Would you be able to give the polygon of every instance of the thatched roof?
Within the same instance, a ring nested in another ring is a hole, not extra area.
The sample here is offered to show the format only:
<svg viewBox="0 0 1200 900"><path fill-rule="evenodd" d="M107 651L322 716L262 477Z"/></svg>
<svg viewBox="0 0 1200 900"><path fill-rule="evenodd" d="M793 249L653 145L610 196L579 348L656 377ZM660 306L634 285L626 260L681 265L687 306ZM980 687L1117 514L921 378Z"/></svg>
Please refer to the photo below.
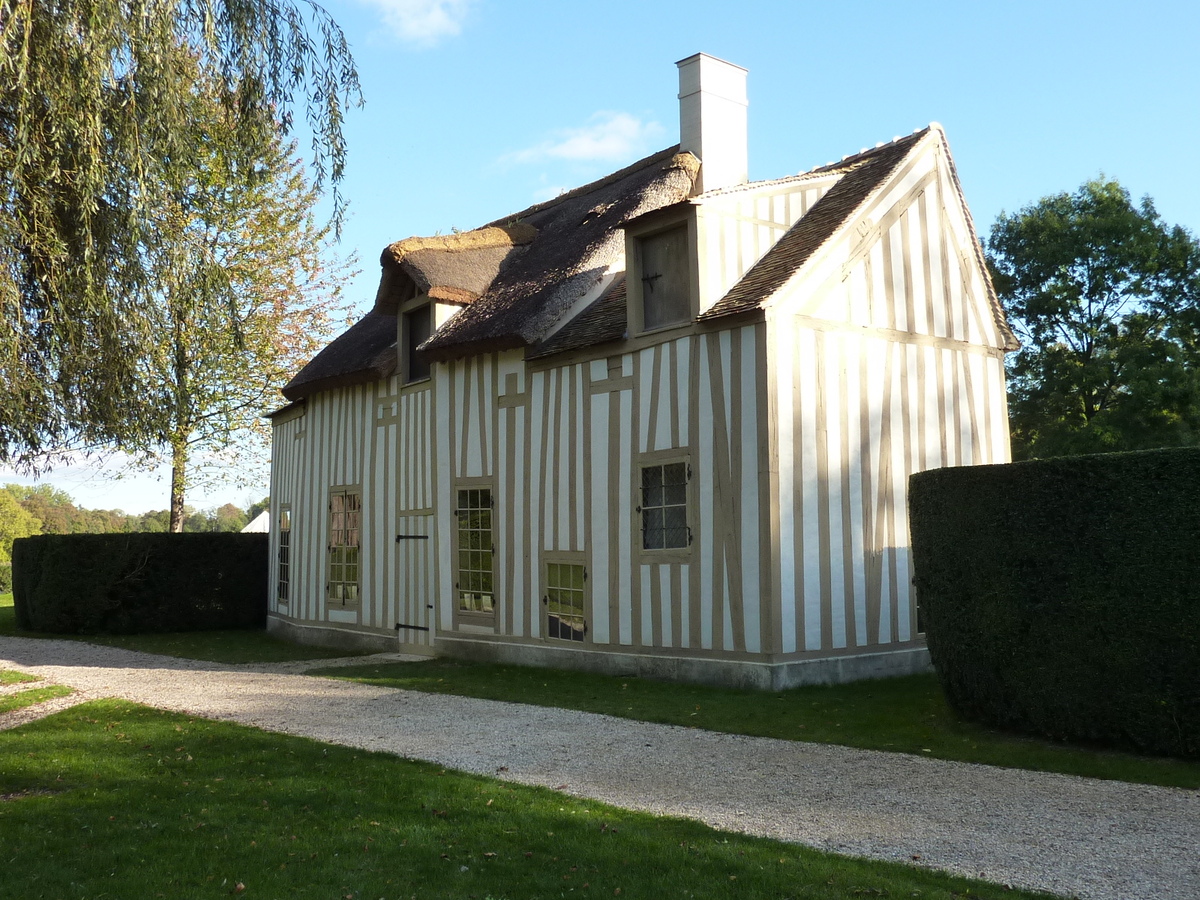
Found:
<svg viewBox="0 0 1200 900"><path fill-rule="evenodd" d="M321 351L283 389L284 397L293 401L324 390L378 380L394 374L397 364L397 324L395 315L371 311Z"/></svg>
<svg viewBox="0 0 1200 900"><path fill-rule="evenodd" d="M389 376L396 367L396 313L402 300L422 293L463 307L420 348L431 359L446 360L494 350L524 348L530 359L622 340L627 332L624 276L616 271L624 259L624 226L640 217L644 221L683 203L703 204L705 197L762 186L753 184L692 196L699 161L673 146L607 177L473 231L429 238L409 238L388 246L381 257L383 272L374 310L312 360L283 391L292 400L331 387ZM720 299L699 317L702 322L755 312L831 239L901 166L920 141L935 129L944 142L939 125L793 177L837 176L837 183ZM618 276L600 297L562 326L563 317L616 272ZM988 281L992 309L1002 335L1014 345L1003 311Z"/></svg>
<svg viewBox="0 0 1200 900"><path fill-rule="evenodd" d="M473 301L486 292L513 248L528 245L537 235L537 230L528 224L517 223L506 226L487 226L479 229L444 236L412 237L391 244L382 252L381 263L385 270L398 269L412 279L418 293L425 294L437 300L465 305Z"/></svg>
<svg viewBox="0 0 1200 900"><path fill-rule="evenodd" d="M618 277L605 293L561 329L542 342L528 350L526 356L531 359L621 340L627 335L627 313L625 276Z"/></svg>
<svg viewBox="0 0 1200 900"><path fill-rule="evenodd" d="M678 202L690 196L700 161L674 146L601 179L472 231L442 236L404 239L387 247L381 256L382 276L374 310L318 354L283 390L290 400L333 387L376 380L396 371L396 315L402 300L417 293L463 306L421 349L432 359L448 359L491 350L534 346L550 332L565 312L597 288L610 268L622 262L624 250L623 222L651 210Z"/></svg>
<svg viewBox="0 0 1200 900"><path fill-rule="evenodd" d="M703 321L752 312L785 283L852 215L898 166L923 135L923 131L889 144L847 157L838 163L816 169L795 178L810 177L815 174L841 174L839 181L712 307L699 317ZM616 340L627 334L627 314L623 282L618 299L613 289L528 355L539 357ZM705 197L755 187L751 184L707 193L691 201L702 204ZM643 216L644 221L650 220L658 213L650 212Z"/></svg>
<svg viewBox="0 0 1200 900"><path fill-rule="evenodd" d="M596 289L610 269L624 259L624 221L690 196L699 164L695 157L670 148L605 178L514 215L510 221L537 228L537 238L507 256L486 293L443 325L422 348L433 359L449 359L491 350L528 347L540 342L571 306Z"/></svg>

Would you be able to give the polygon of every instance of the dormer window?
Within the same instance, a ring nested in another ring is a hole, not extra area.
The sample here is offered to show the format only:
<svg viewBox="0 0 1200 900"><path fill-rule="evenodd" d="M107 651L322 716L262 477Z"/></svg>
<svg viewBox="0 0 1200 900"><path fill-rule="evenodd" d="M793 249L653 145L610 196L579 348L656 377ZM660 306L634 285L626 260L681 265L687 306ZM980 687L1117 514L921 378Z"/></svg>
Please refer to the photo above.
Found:
<svg viewBox="0 0 1200 900"><path fill-rule="evenodd" d="M698 311L698 263L694 254L696 228L693 209L676 207L647 214L627 224L626 245L627 273L626 283L630 334L640 334L692 323Z"/></svg>
<svg viewBox="0 0 1200 900"><path fill-rule="evenodd" d="M688 321L692 318L689 284L689 259L686 227L678 227L638 239L644 330L651 330Z"/></svg>
<svg viewBox="0 0 1200 900"><path fill-rule="evenodd" d="M405 384L427 379L432 375L429 361L417 353L417 348L432 335L433 327L433 306L431 301L425 303L406 309L402 314L401 332L402 346L402 362Z"/></svg>

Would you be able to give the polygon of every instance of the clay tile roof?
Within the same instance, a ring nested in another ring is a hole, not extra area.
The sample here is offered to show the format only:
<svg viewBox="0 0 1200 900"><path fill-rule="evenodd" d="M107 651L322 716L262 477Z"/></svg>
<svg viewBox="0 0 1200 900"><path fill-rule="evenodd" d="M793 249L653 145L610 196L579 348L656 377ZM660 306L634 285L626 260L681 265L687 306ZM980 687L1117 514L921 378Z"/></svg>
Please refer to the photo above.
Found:
<svg viewBox="0 0 1200 900"><path fill-rule="evenodd" d="M623 275L618 277L606 292L560 330L528 351L526 355L528 359L536 359L571 350L580 349L623 339L627 331L627 311L625 279Z"/></svg>
<svg viewBox="0 0 1200 900"><path fill-rule="evenodd" d="M884 182L928 130L924 129L886 145L848 157L838 163L812 170L811 174L845 170L845 174L720 300L698 318L706 320L755 310L786 283L791 277Z"/></svg>

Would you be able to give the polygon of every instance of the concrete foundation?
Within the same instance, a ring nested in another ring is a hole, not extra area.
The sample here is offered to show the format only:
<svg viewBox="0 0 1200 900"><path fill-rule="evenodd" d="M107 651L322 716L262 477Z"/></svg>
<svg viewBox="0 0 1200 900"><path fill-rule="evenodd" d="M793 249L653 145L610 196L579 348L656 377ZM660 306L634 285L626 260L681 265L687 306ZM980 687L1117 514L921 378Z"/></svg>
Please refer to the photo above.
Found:
<svg viewBox="0 0 1200 900"><path fill-rule="evenodd" d="M602 674L762 690L781 690L802 685L835 684L933 671L928 652L924 645L912 645L883 652L851 653L830 657L782 660L754 659L726 659L679 655L652 656L545 644L541 645L443 634L438 636L436 647L406 643L391 635L329 624L309 625L268 616L267 631L283 639L300 643L355 651L398 652L431 656L445 656L482 662L587 671Z"/></svg>
<svg viewBox="0 0 1200 900"><path fill-rule="evenodd" d="M832 684L921 673L933 671L928 651L923 645L889 651L787 661L732 660L681 656L652 656L477 640L466 638L438 636L437 655L487 662L588 671L606 675L638 677L748 689L781 690L803 685Z"/></svg>
<svg viewBox="0 0 1200 900"><path fill-rule="evenodd" d="M301 644L326 647L356 652L394 652L430 656L435 655L430 646L405 643L398 637L376 631L357 630L351 627L323 624L318 625L304 624L282 619L269 615L266 624L267 632L281 639Z"/></svg>

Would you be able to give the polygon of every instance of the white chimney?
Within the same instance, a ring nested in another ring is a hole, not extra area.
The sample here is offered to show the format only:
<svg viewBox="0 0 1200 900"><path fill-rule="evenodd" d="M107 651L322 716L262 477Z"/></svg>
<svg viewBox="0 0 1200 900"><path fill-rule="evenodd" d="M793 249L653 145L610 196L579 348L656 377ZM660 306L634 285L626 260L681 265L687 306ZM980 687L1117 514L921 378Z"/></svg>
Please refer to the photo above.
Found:
<svg viewBox="0 0 1200 900"><path fill-rule="evenodd" d="M748 182L746 69L702 53L698 53L679 62L680 151L690 151L702 161L696 191L707 191Z"/></svg>

